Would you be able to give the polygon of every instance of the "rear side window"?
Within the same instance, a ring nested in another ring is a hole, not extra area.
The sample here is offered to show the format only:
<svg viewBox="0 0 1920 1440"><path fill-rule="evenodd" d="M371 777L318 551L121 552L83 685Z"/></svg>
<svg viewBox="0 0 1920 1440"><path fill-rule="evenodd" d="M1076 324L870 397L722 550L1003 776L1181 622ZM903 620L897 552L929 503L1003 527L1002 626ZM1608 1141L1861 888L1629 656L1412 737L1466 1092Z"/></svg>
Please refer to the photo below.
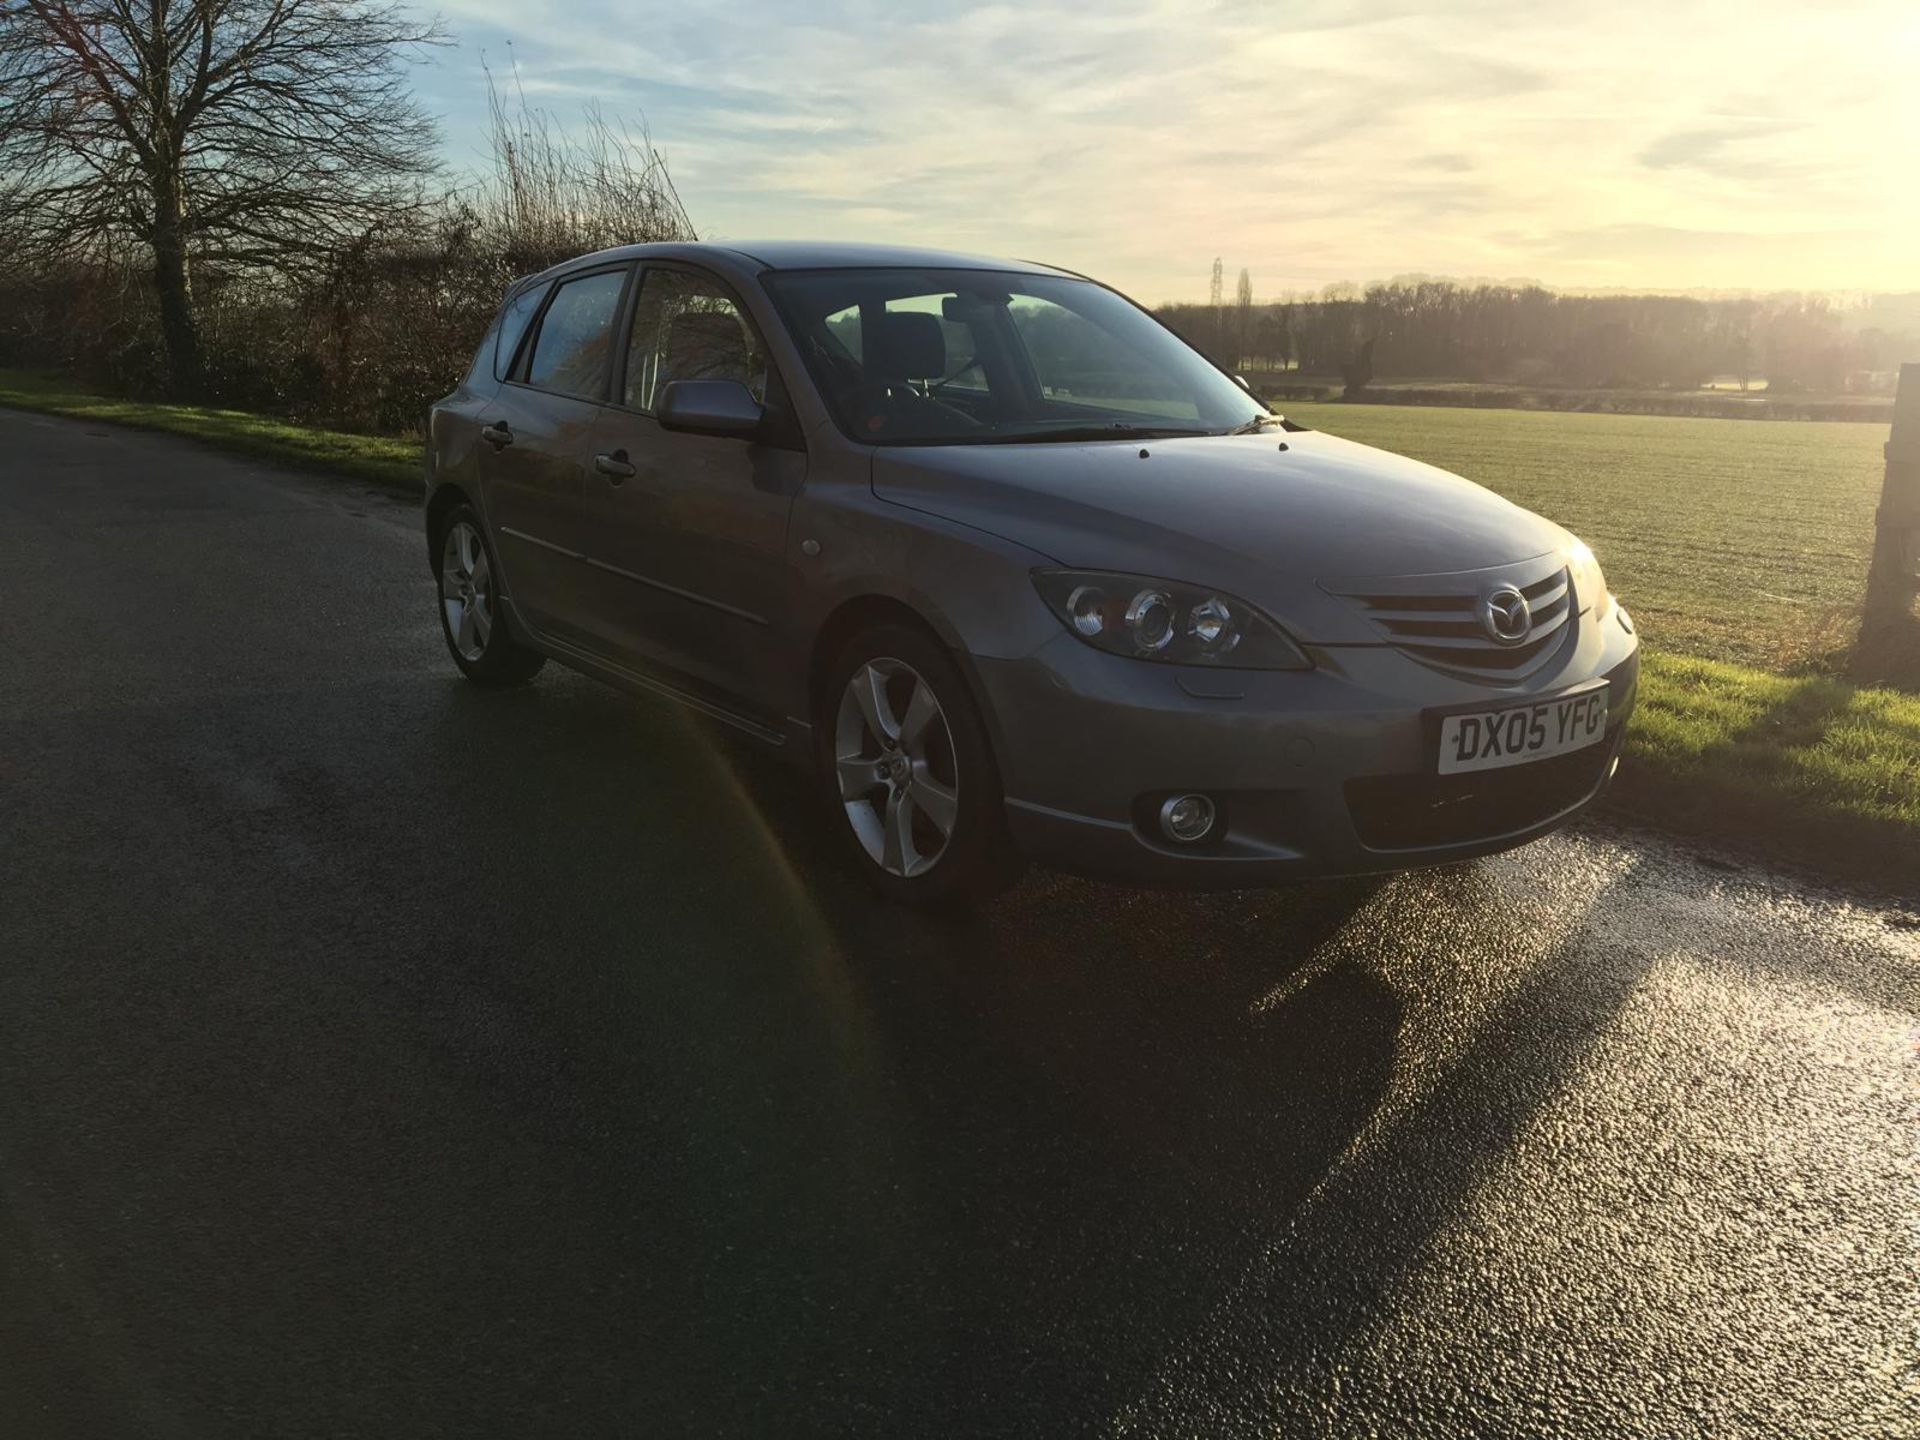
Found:
<svg viewBox="0 0 1920 1440"><path fill-rule="evenodd" d="M528 288L507 302L496 325L493 370L495 380L504 380L508 374L524 333L547 291L545 285L535 285Z"/></svg>
<svg viewBox="0 0 1920 1440"><path fill-rule="evenodd" d="M539 388L587 399L602 399L608 374L615 317L626 279L625 271L600 272L560 284L539 325L527 371L528 383Z"/></svg>

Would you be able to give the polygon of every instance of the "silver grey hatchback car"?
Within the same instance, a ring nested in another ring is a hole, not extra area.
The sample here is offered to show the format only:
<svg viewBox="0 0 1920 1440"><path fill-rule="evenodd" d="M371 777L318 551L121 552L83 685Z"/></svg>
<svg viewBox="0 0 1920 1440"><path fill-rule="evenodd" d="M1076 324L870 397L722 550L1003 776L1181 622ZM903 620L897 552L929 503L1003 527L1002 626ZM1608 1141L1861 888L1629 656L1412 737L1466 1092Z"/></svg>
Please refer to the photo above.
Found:
<svg viewBox="0 0 1920 1440"><path fill-rule="evenodd" d="M424 517L446 639L456 664L477 682L525 682L549 659L678 702L783 749L812 769L837 843L884 894L914 903L978 894L1005 882L1024 860L1155 885L1230 887L1454 861L1537 838L1598 797L1612 774L1637 687L1637 636L1587 547L1561 528L1447 472L1292 425L1126 298L1090 279L1046 266L908 249L783 243L642 245L589 255L513 285L467 376L431 413Z"/></svg>

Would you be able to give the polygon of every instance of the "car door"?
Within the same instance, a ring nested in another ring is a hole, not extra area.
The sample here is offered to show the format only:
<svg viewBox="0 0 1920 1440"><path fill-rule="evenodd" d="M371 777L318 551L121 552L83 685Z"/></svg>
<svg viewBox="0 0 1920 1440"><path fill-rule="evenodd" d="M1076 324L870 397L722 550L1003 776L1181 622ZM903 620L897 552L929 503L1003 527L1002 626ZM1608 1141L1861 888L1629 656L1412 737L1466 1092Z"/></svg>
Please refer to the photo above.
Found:
<svg viewBox="0 0 1920 1440"><path fill-rule="evenodd" d="M508 591L521 614L540 632L578 641L586 636L593 597L586 566L587 502L593 434L612 382L616 330L632 266L611 266L566 277L555 285L497 395L484 409L479 452L483 501Z"/></svg>
<svg viewBox="0 0 1920 1440"><path fill-rule="evenodd" d="M791 603L792 572L785 555L789 515L807 463L796 427L785 426L785 391L747 310L720 280L691 267L647 266L633 306L618 397L599 419L592 442L598 466L587 482L588 551L602 575L604 641L629 660L668 668L759 710L777 708L773 621ZM770 409L767 438L749 440L668 432L653 417L663 391L672 380L737 379Z"/></svg>

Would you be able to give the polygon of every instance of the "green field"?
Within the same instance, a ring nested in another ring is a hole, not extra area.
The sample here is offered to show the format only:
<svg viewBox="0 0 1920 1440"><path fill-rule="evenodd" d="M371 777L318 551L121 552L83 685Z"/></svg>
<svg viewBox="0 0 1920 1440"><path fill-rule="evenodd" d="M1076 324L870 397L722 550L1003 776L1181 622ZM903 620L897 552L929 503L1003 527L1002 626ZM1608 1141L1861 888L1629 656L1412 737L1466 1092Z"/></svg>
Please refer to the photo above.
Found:
<svg viewBox="0 0 1920 1440"><path fill-rule="evenodd" d="M1845 650L1871 553L1887 429L1869 424L1702 419L1486 409L1454 409L1288 402L1278 408L1304 425L1422 459L1465 476L1565 525L1590 543L1651 646L1790 672L1831 667Z"/></svg>

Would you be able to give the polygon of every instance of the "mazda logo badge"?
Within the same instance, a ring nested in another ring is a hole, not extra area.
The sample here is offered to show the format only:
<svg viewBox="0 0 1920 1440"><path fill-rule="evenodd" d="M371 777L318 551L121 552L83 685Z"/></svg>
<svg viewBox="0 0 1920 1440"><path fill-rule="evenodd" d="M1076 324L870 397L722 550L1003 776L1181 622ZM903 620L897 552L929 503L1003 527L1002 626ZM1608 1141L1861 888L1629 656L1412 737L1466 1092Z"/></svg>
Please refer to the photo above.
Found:
<svg viewBox="0 0 1920 1440"><path fill-rule="evenodd" d="M1483 628L1496 643L1510 645L1521 643L1528 638L1532 627L1531 609L1525 595L1513 585L1501 585L1488 591L1481 597L1478 613Z"/></svg>

